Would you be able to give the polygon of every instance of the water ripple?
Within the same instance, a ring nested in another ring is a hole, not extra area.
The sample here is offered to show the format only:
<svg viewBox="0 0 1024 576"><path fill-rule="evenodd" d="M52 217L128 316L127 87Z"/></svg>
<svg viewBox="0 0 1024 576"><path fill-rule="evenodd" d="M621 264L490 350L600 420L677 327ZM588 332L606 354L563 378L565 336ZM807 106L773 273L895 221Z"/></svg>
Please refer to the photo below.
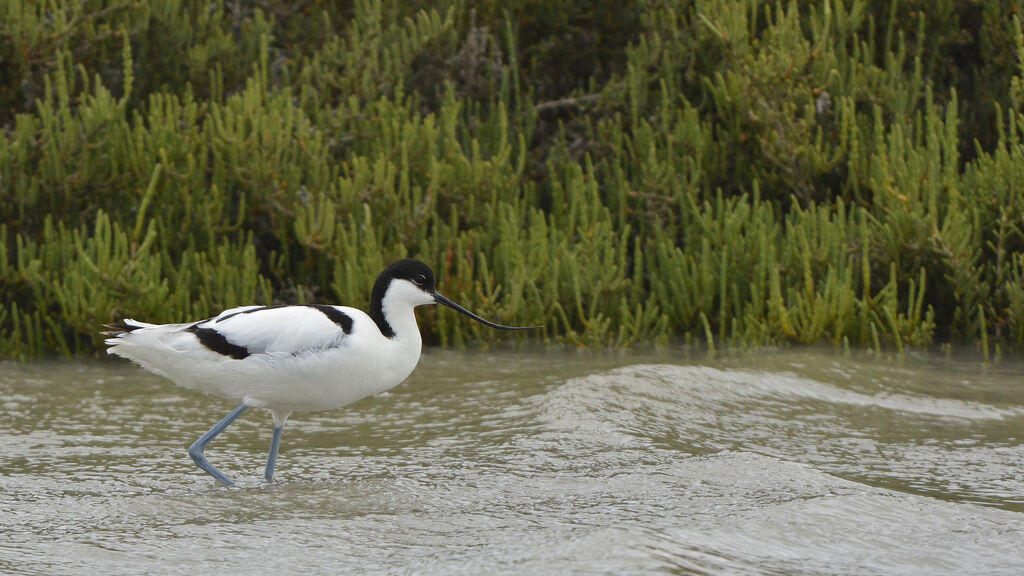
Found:
<svg viewBox="0 0 1024 576"><path fill-rule="evenodd" d="M120 365L81 363L3 365L0 371L0 404L4 409L0 504L0 572L24 574L365 573L472 574L488 573L1015 574L1022 561L1024 471L1024 396L1015 367L984 369L930 357L887 364L811 353L768 355L693 364L640 356L591 357L512 353L430 353L408 384L340 412L294 416L286 430L275 485L260 480L270 433L270 417L251 410L211 446L207 455L240 483L238 489L221 488L191 465L185 447L232 407Z"/></svg>

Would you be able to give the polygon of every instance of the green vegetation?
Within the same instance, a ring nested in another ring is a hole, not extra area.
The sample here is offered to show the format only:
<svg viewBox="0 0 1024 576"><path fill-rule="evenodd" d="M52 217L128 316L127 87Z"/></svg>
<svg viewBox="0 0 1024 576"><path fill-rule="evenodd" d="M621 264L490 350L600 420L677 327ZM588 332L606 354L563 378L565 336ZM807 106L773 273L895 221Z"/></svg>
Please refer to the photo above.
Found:
<svg viewBox="0 0 1024 576"><path fill-rule="evenodd" d="M545 325L544 340L583 346L622 346L680 338L719 347L812 343L897 349L949 342L1016 350L1024 346L1024 50L1017 2L833 0L776 2L725 0L665 2L439 2L433 7L388 0L360 0L337 10L320 1L118 0L71 2L9 0L0 7L0 350L8 356L93 353L101 344L100 325L125 316L159 323L197 319L240 304L311 301L365 305L374 277L390 259L414 255L433 265L444 293L496 322ZM443 314L421 314L428 341L454 344L510 337Z"/></svg>

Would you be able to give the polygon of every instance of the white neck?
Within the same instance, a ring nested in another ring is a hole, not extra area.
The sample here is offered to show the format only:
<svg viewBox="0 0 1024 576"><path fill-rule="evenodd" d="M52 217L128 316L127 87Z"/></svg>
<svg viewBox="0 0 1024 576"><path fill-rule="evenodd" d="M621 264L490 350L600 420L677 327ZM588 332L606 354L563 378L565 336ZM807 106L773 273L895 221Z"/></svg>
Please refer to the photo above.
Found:
<svg viewBox="0 0 1024 576"><path fill-rule="evenodd" d="M433 297L411 283L404 280L392 281L381 301L381 311L384 318L393 331L395 340L404 341L407 345L414 346L418 355L421 345L421 335L417 324L414 310L416 306L433 303Z"/></svg>
<svg viewBox="0 0 1024 576"><path fill-rule="evenodd" d="M418 353L421 344L421 335L415 318L414 308L405 303L389 306L388 298L385 298L382 304L382 310L386 320L394 332L394 339L405 342L414 342Z"/></svg>

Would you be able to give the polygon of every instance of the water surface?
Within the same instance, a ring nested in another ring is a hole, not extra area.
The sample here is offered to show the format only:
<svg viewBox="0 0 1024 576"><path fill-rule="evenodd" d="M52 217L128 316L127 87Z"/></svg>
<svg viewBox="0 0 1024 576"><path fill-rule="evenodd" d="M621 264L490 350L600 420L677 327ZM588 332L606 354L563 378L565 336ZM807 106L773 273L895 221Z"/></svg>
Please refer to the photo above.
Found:
<svg viewBox="0 0 1024 576"><path fill-rule="evenodd" d="M607 355L533 351L453 352L429 350L411 379L393 391L338 411L294 415L285 429L275 483L261 480L273 422L263 411L250 410L206 449L210 460L239 484L222 488L190 462L186 447L234 407L228 402L183 389L120 361L0 364L0 574L331 574L364 573L469 574L733 574L1017 574L1024 562L1024 365L1006 360L994 366L933 356L874 358L807 350L751 354L729 359L687 359L674 351Z"/></svg>

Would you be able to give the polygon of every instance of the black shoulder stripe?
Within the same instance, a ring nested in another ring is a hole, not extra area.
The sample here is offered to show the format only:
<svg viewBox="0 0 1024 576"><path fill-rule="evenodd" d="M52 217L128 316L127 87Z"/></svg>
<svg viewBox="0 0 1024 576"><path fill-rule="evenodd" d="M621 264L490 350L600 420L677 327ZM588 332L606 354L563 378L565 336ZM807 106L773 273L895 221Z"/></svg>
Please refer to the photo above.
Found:
<svg viewBox="0 0 1024 576"><path fill-rule="evenodd" d="M270 308L275 308L281 306L261 306L259 307L250 309L236 312L226 315L227 316L216 317L214 321L218 323L234 317L241 314L247 314L256 312Z"/></svg>
<svg viewBox="0 0 1024 576"><path fill-rule="evenodd" d="M201 343L209 349L220 354L241 360L249 356L249 352L245 347L234 344L228 341L224 335L211 328L200 328L194 325L187 329L195 334Z"/></svg>
<svg viewBox="0 0 1024 576"><path fill-rule="evenodd" d="M320 311L332 321L340 327L345 334L350 334L353 326L353 319L343 312L332 306L318 304L310 305L310 306Z"/></svg>

